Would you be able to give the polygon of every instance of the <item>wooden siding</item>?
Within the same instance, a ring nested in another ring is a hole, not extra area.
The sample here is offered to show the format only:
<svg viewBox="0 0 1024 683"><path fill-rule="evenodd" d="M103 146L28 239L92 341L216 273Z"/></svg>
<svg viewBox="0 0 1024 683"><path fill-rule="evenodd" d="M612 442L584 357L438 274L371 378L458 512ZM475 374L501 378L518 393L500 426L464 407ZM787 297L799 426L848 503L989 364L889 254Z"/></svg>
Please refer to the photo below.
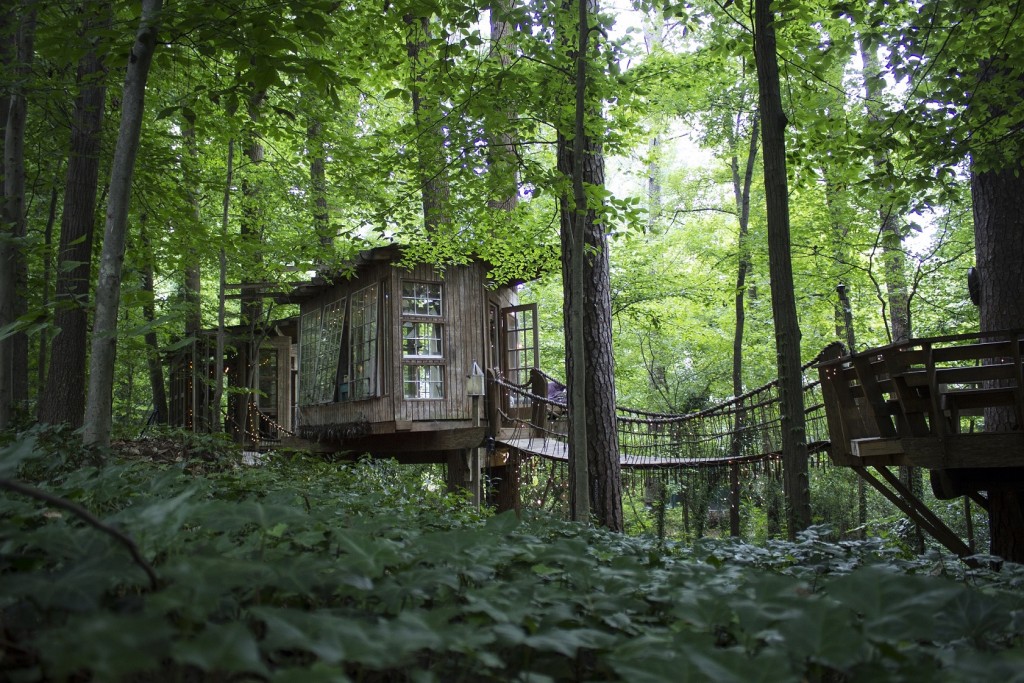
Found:
<svg viewBox="0 0 1024 683"><path fill-rule="evenodd" d="M466 394L466 383L474 358L482 367L485 360L484 333L485 327L484 306L483 269L479 263L447 268L442 276L430 265L420 265L410 270L394 269L395 278L392 314L396 322L393 326L393 392L396 397L396 421L417 421L472 420L471 401ZM422 282L440 282L442 286L443 314L441 321L443 326L444 399L404 399L402 364L401 292L403 281Z"/></svg>

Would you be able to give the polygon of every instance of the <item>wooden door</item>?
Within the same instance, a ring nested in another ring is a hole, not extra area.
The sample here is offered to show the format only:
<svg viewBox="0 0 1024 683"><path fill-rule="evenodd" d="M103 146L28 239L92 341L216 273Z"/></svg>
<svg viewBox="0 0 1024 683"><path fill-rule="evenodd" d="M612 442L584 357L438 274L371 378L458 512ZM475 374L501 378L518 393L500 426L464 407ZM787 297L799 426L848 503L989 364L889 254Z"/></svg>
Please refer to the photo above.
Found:
<svg viewBox="0 0 1024 683"><path fill-rule="evenodd" d="M539 342L537 322L537 304L525 304L501 309L501 372L506 381L523 387L526 392L530 389L530 370L539 366ZM530 402L520 395L510 391L503 399L505 409L511 414L528 419L531 408Z"/></svg>

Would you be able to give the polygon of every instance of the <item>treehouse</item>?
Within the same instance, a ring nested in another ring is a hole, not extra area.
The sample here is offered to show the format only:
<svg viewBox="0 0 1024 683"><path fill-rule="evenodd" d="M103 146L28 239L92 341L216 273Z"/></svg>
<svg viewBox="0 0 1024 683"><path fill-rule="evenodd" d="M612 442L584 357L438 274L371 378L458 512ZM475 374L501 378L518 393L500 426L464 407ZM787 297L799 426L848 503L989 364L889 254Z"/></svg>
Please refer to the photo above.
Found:
<svg viewBox="0 0 1024 683"><path fill-rule="evenodd" d="M831 457L836 465L850 467L953 551L965 555L968 548L887 468L891 466L918 466L930 470L933 493L942 500L967 495L985 508L988 500L981 493L1002 490L1024 490L1024 376L1022 369L1023 332L1008 332L917 339L846 356L838 344L826 349L818 366L831 440Z"/></svg>
<svg viewBox="0 0 1024 683"><path fill-rule="evenodd" d="M249 326L230 326L225 329L224 356L217 360L217 330L204 330L172 356L170 371L169 424L197 431L205 431L222 428L240 442L249 444L278 440L281 433L292 431L294 423L297 318L289 318L265 325ZM227 412L219 415L214 406L218 362L222 363L227 385Z"/></svg>
<svg viewBox="0 0 1024 683"><path fill-rule="evenodd" d="M458 454L482 445L486 435L498 431L497 410L486 410L481 398L484 368L512 382L526 383L537 362L538 346L535 305L519 306L513 283L489 283L487 263L477 260L440 269L423 263L407 269L398 265L401 249L392 245L363 252L353 264L349 275L318 279L297 287L281 301L300 305L295 393L294 430L300 438L334 449L396 458L401 462L463 462ZM514 400L492 395L485 402Z"/></svg>

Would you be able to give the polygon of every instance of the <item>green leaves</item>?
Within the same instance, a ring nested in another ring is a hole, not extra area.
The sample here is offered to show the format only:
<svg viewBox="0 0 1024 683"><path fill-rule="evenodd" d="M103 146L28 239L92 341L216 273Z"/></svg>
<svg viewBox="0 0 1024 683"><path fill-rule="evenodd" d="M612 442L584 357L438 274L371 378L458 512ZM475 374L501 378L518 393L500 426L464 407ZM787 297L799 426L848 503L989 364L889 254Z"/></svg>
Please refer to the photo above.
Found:
<svg viewBox="0 0 1024 683"><path fill-rule="evenodd" d="M48 678L110 680L165 675L208 681L252 677L277 681L514 679L589 679L643 681L793 681L847 678L971 680L986 670L1011 680L1021 661L1020 627L1024 620L1020 573L1010 566L1001 576L975 571L971 582L908 573L879 558L877 544L837 547L813 537L764 547L708 541L696 548L662 545L542 518L520 520L510 513L481 520L465 503L428 492L416 469L371 462L353 467L273 457L262 468L226 469L194 479L180 468L147 462L113 463L105 469L60 469L39 484L98 506L139 541L145 556L153 558L164 585L145 593L141 575L119 547L64 515L38 514L31 502L0 495L0 605L5 621L4 663L25 679L42 667ZM29 472L40 453L30 444L15 444L6 450Z"/></svg>

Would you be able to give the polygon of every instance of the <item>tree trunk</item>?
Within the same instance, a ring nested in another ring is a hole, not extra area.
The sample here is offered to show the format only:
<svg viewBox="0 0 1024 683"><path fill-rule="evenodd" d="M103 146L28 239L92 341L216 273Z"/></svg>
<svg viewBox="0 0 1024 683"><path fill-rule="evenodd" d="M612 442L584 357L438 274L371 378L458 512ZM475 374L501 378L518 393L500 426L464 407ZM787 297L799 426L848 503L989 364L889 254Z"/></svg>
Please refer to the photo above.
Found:
<svg viewBox="0 0 1024 683"><path fill-rule="evenodd" d="M417 131L416 153L420 176L421 195L425 229L427 233L435 233L450 220L448 213L448 203L450 192L446 167L444 136L440 129L442 121L437 120L437 104L433 95L425 92L424 65L429 56L424 54L430 38L429 18L407 15L403 18L410 30L406 47L412 69L411 90L412 108Z"/></svg>
<svg viewBox="0 0 1024 683"><path fill-rule="evenodd" d="M755 54L757 66L762 130L772 307L775 331L782 416L783 475L789 538L810 525L808 466L800 352L800 333L795 301L791 256L787 174L785 151L785 130L787 120L782 108L775 39L774 16L770 0L755 0Z"/></svg>
<svg viewBox="0 0 1024 683"><path fill-rule="evenodd" d="M488 200L488 206L495 210L509 212L515 209L518 204L518 161L516 153L517 138L512 131L513 111L505 110L498 113L493 120L501 125L492 127L488 132L488 181L492 188L492 198ZM513 26L508 17L513 5L513 0L494 0L491 5L490 18L491 52L489 57L496 62L503 73L510 67L515 47L513 37Z"/></svg>
<svg viewBox="0 0 1024 683"><path fill-rule="evenodd" d="M203 228L199 171L199 152L196 140L196 124L194 115L186 119L185 124L182 128L182 135L187 153L187 161L183 161L183 180L188 190L191 210L192 228L195 232L193 239L198 243L205 243L205 232ZM185 315L184 330L186 337L195 336L202 328L201 291L202 280L199 258L194 258L186 263L183 275L182 299L185 305Z"/></svg>
<svg viewBox="0 0 1024 683"><path fill-rule="evenodd" d="M142 10L139 28L129 58L123 92L121 119L112 167L104 238L96 292L96 307L93 326L88 392L83 439L84 443L107 447L110 441L112 398L117 340L117 323L132 181L140 141L147 78L155 49L162 0L142 0Z"/></svg>
<svg viewBox="0 0 1024 683"><path fill-rule="evenodd" d="M153 411L153 423L158 424L167 424L169 418L167 395L164 379L163 366L160 355L160 348L156 331L153 326L155 319L154 264L154 256L148 236L145 232L143 221L140 230L140 241L145 249L145 261L142 271L142 290L145 296L143 306L143 315L147 325L147 331L144 336L147 353L147 361L151 387Z"/></svg>
<svg viewBox="0 0 1024 683"><path fill-rule="evenodd" d="M909 304L910 300L907 278L907 257L904 247L901 225L902 216L896 214L895 204L889 196L878 208L879 229L889 314L886 321L890 330L892 343L910 340L912 334ZM878 110L884 83L876 50L861 51L865 63L864 86L868 107L868 116L874 121L880 120ZM923 492L923 475L920 468L911 466L900 466L899 478L913 494L919 497ZM925 547L924 531L915 521L915 550L923 554ZM876 169L885 168L889 160L886 153L875 153L874 164ZM891 191L891 181L886 189Z"/></svg>
<svg viewBox="0 0 1024 683"><path fill-rule="evenodd" d="M21 245L26 233L25 163L24 152L27 106L24 81L30 77L29 69L33 56L36 12L34 3L25 3L17 32L17 58L15 72L17 82L11 89L4 129L3 168L3 185L4 199L2 221L0 232L0 328L13 324L26 308L27 267ZM18 408L23 408L28 398L28 349L26 333L21 332L0 340L0 430L8 428Z"/></svg>
<svg viewBox="0 0 1024 683"><path fill-rule="evenodd" d="M226 296L227 274L226 246L228 239L229 211L234 169L234 139L228 142L226 166L225 188L222 207L221 244L218 255L219 261L218 310L216 339L214 359L215 367L215 383L211 409L211 428L216 426L218 431L227 427L222 420L221 405L223 397L226 336Z"/></svg>
<svg viewBox="0 0 1024 683"><path fill-rule="evenodd" d="M752 117L749 141L742 178L740 174L739 160L734 150L731 160L732 179L738 219L738 236L737 241L738 261L735 297L735 324L733 346L732 390L734 396L741 396L744 390L743 377L743 342L745 323L745 300L746 278L751 269L750 252L748 242L750 203L750 192L758 148L758 118L756 114ZM738 464L733 463L731 471L731 483L730 528L732 536L740 536ZM735 417L731 447L732 457L739 457L742 446L742 433L745 421L744 411L738 410ZM739 142L741 115L738 113L732 141L733 150Z"/></svg>
<svg viewBox="0 0 1024 683"><path fill-rule="evenodd" d="M106 88L106 71L94 46L80 59L76 82L80 91L74 105L59 246L55 298L56 310L54 323L59 332L53 339L45 391L40 395L39 418L42 423L67 423L75 427L81 427L85 408L86 353L88 338L88 311L96 202L101 151L101 138ZM86 17L83 24L82 37L87 38L107 29L111 20L111 3L104 1L86 2L82 6Z"/></svg>
<svg viewBox="0 0 1024 683"><path fill-rule="evenodd" d="M980 277L980 327L982 332L1024 328L1024 279L1020 270L1024 256L1024 169L1018 166L988 171L973 170L971 183L975 229L976 262ZM991 553L1013 562L1024 563L1024 490L993 491L988 492ZM1022 428L1016 422L1012 410L990 409L985 412L985 429L992 431L1005 431Z"/></svg>
<svg viewBox="0 0 1024 683"><path fill-rule="evenodd" d="M330 248L333 243L333 235L330 230L327 196L326 169L325 170L326 157L322 135L323 124L315 118L310 120L307 129L307 142L310 158L310 176L313 205L312 219L314 230L318 243L321 247Z"/></svg>
<svg viewBox="0 0 1024 683"><path fill-rule="evenodd" d="M41 302L43 309L48 308L50 301L51 287L53 230L56 222L56 213L59 196L56 177L55 177L51 190L47 220L44 230L43 249L44 256L43 263ZM49 332L47 328L40 330L37 361L37 385L39 391L45 386L49 341Z"/></svg>
<svg viewBox="0 0 1024 683"><path fill-rule="evenodd" d="M202 270L201 261L191 248L187 247L194 255L184 263L180 294L184 309L184 338L190 341L192 352L192 365L184 364L191 376L186 386L192 391L185 401L191 408L191 421L187 409L179 417L168 414L168 419L180 420L180 427L190 427L194 432L208 433L215 420L210 414L211 406L206 390L209 347L199 341L202 328ZM182 138L187 154L182 156L182 180L188 194L191 211L191 225L185 240L188 245L206 244L207 236L202 217L200 167L199 152L196 137L196 121L194 112L187 112L182 127Z"/></svg>
<svg viewBox="0 0 1024 683"><path fill-rule="evenodd" d="M558 141L558 170L573 180L573 199L563 195L560 201L563 281L567 321L576 315L576 323L566 325L567 364L571 396L577 396L581 365L584 376L585 435L589 501L592 514L599 524L615 531L622 531L624 527L621 494L621 474L615 405L614 360L612 352L610 278L607 242L595 210L587 202L585 186L604 187L604 161L601 144L585 133L585 121L593 105L586 102L586 74L589 64L588 37L590 33L588 15L597 12L595 0L579 0L577 19L578 37L576 56L576 106L571 155L567 136L560 134ZM570 410L570 433L576 436L578 413ZM570 440L570 458L582 450ZM582 261L582 291L578 280ZM585 350L580 359L580 341Z"/></svg>

